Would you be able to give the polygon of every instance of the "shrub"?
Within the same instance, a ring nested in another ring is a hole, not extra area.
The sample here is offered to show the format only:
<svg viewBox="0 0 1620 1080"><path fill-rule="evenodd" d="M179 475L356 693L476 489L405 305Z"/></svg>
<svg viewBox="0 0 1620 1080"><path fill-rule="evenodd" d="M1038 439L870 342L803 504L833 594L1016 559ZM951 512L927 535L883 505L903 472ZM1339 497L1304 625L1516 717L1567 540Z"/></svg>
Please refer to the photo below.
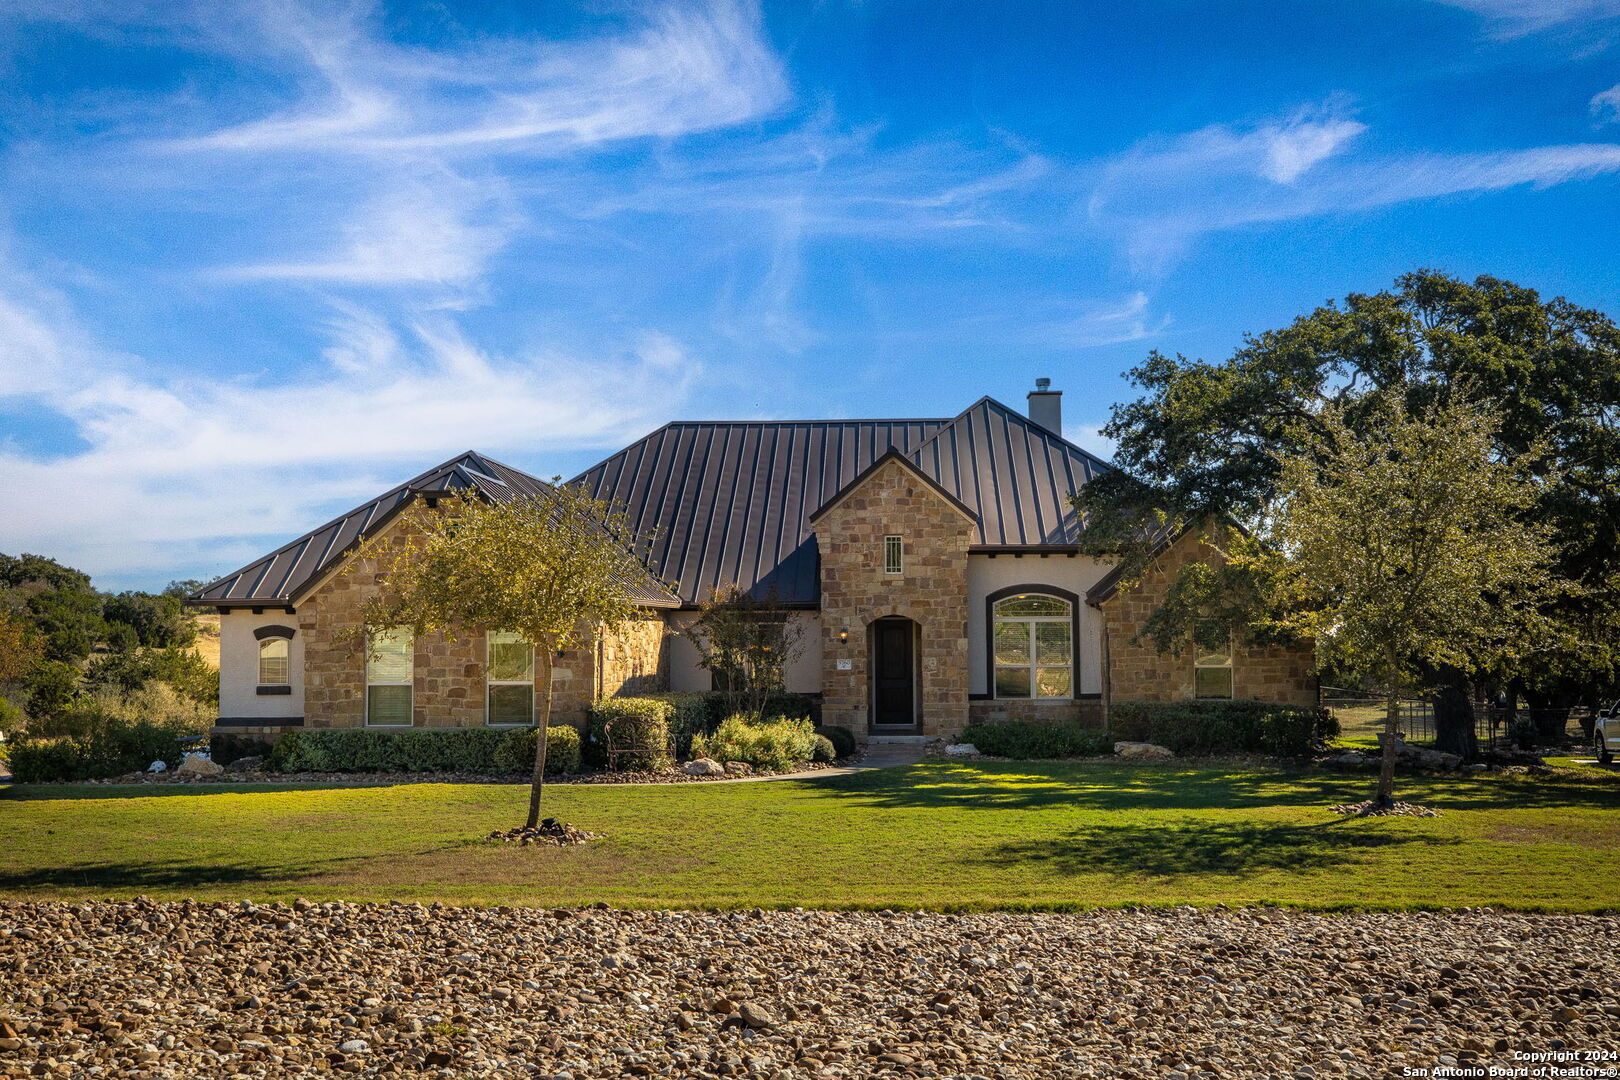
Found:
<svg viewBox="0 0 1620 1080"><path fill-rule="evenodd" d="M1113 737L1099 729L1080 727L1072 723L1049 721L1025 720L971 725L959 735L959 742L973 744L982 754L1019 759L1040 759L1096 756L1111 753Z"/></svg>
<svg viewBox="0 0 1620 1080"><path fill-rule="evenodd" d="M587 708L587 759L591 764L622 771L654 771L671 766L672 727L675 705L664 698L626 698L600 699ZM617 751L610 762L608 753L610 738L612 748Z"/></svg>
<svg viewBox="0 0 1620 1080"><path fill-rule="evenodd" d="M144 770L154 761L161 760L171 767L178 764L182 756L178 732L171 728L147 723L127 723L115 720L100 724L84 736L46 738L24 737L11 746L11 768L16 782L27 783L96 779Z"/></svg>
<svg viewBox="0 0 1620 1080"><path fill-rule="evenodd" d="M579 772L581 768L581 737L578 729L568 725L549 725L547 729L547 750L546 775L566 775ZM532 774L539 729L531 727L513 731L495 754L495 771L528 775Z"/></svg>
<svg viewBox="0 0 1620 1080"><path fill-rule="evenodd" d="M842 758L852 756L858 750L858 743L854 734L850 729L840 726L822 726L815 729L817 734L827 739L832 743L837 757Z"/></svg>
<svg viewBox="0 0 1620 1080"><path fill-rule="evenodd" d="M828 738L817 733L814 737L811 760L818 763L832 763L838 756L835 746Z"/></svg>
<svg viewBox="0 0 1620 1080"><path fill-rule="evenodd" d="M671 692L649 696L657 700L668 702L673 708L670 722L675 744L676 757L686 757L693 736L711 731L718 722L718 718L713 718L711 699L719 696L701 692Z"/></svg>
<svg viewBox="0 0 1620 1080"><path fill-rule="evenodd" d="M27 727L28 718L23 709L6 697L0 696L0 736L8 736L20 732Z"/></svg>
<svg viewBox="0 0 1620 1080"><path fill-rule="evenodd" d="M763 770L783 771L810 760L816 752L818 738L809 720L780 718L753 724L740 715L725 719L713 734L694 738L692 748L693 756L706 756L721 761L740 761Z"/></svg>
<svg viewBox="0 0 1620 1080"><path fill-rule="evenodd" d="M325 771L348 772L389 771L410 772L529 773L534 757L536 728L527 727L511 729L485 728L408 729L397 733L362 729L297 730L286 733L269 752L268 766L279 772ZM548 728L548 773L578 771L579 737L577 730L564 724Z"/></svg>
<svg viewBox="0 0 1620 1080"><path fill-rule="evenodd" d="M1173 702L1115 702L1110 711L1110 725L1117 738L1159 743L1178 753L1196 754L1254 752L1278 756L1305 756L1323 747L1338 731L1338 724L1330 710L1316 706L1296 706L1244 700L1189 700Z"/></svg>

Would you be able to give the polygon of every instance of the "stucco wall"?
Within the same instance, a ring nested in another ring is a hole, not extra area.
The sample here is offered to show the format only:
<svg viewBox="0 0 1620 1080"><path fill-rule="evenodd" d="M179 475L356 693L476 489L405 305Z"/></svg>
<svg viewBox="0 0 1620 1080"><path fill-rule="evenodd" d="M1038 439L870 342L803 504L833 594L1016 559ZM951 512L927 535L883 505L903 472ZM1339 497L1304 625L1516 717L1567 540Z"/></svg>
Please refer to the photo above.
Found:
<svg viewBox="0 0 1620 1080"><path fill-rule="evenodd" d="M869 702L868 627L879 617L902 616L919 624L920 682L918 698L922 732L930 735L957 732L967 723L968 548L974 524L920 478L894 460L883 464L814 524L821 556L823 723L846 726L861 734L868 732ZM896 534L904 538L903 574L887 575L882 570L882 537Z"/></svg>
<svg viewBox="0 0 1620 1080"><path fill-rule="evenodd" d="M304 713L304 689L302 677L304 644L303 635L297 632L297 616L280 611L269 611L256 615L248 611L233 611L220 617L220 716L227 719L303 717ZM253 632L265 626L286 626L296 630L289 644L289 685L292 693L284 695L258 695L259 642Z"/></svg>
<svg viewBox="0 0 1620 1080"><path fill-rule="evenodd" d="M1197 529L1184 535L1155 561L1135 587L1120 590L1101 604L1108 631L1108 684L1106 692L1109 701L1168 701L1194 697L1194 655L1190 646L1177 655L1158 652L1151 643L1134 644L1130 641L1164 599L1169 585L1182 566L1193 560L1212 561L1220 557L1218 552L1204 543ZM1311 647L1307 645L1295 647L1238 647L1233 654L1233 697L1291 704L1314 704L1318 694Z"/></svg>
<svg viewBox="0 0 1620 1080"><path fill-rule="evenodd" d="M987 664L989 628L986 612L986 598L995 591L1022 585L1054 585L1076 595L1080 619L1076 681L1078 695L1100 695L1103 681L1102 644L1103 617L1098 610L1085 603L1085 595L1109 570L1109 565L1093 558L1079 556L999 553L995 555L971 554L968 563L968 653L970 694L985 695L992 693Z"/></svg>

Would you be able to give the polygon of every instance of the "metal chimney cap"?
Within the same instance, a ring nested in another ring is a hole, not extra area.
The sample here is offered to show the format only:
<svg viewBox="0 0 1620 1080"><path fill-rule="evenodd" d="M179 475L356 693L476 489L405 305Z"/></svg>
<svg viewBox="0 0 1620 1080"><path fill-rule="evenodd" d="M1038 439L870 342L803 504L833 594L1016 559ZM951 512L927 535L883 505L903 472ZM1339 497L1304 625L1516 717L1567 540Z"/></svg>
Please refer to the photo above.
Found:
<svg viewBox="0 0 1620 1080"><path fill-rule="evenodd" d="M1045 392L1049 391L1051 384L1051 379L1042 377L1035 380L1036 388L1037 392Z"/></svg>

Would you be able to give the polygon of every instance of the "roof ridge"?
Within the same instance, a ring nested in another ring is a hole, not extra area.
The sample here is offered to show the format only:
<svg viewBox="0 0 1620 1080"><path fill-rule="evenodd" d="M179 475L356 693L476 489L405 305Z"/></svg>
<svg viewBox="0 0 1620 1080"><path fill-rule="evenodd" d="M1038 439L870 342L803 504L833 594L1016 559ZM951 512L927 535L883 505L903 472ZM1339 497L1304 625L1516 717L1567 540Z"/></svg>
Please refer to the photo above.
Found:
<svg viewBox="0 0 1620 1080"><path fill-rule="evenodd" d="M990 395L983 395L964 410L949 420L941 430L926 438L913 449L910 456L920 455L926 447L942 438L947 430L955 426L969 414L983 405L992 406L1038 432L1058 442L1092 462L1106 469L1113 470L1116 466L1079 446L1063 436Z"/></svg>

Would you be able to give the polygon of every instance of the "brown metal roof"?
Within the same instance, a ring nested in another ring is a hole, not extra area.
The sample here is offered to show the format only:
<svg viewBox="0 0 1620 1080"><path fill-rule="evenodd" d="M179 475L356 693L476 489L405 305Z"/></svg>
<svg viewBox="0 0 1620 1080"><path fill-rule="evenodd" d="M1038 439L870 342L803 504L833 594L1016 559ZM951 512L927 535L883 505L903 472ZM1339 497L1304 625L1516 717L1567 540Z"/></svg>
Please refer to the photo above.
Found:
<svg viewBox="0 0 1620 1080"><path fill-rule="evenodd" d="M904 456L979 520L975 547L1049 547L1075 544L1081 526L1068 498L1099 470L1110 466L992 399L984 398L953 419L754 422L689 422L669 424L576 477L594 496L621 502L637 531L658 533L647 562L689 604L706 599L717 586L735 582L762 594L773 590L784 603L819 604L819 558L809 517L891 449Z"/></svg>
<svg viewBox="0 0 1620 1080"><path fill-rule="evenodd" d="M545 481L470 450L425 472L317 528L243 568L212 583L187 599L189 605L237 607L291 605L312 582L340 562L364 537L384 525L418 495L474 489L497 502L542 494L552 489ZM626 583L631 598L648 605L670 606L679 602L677 597L650 573L643 580Z"/></svg>

